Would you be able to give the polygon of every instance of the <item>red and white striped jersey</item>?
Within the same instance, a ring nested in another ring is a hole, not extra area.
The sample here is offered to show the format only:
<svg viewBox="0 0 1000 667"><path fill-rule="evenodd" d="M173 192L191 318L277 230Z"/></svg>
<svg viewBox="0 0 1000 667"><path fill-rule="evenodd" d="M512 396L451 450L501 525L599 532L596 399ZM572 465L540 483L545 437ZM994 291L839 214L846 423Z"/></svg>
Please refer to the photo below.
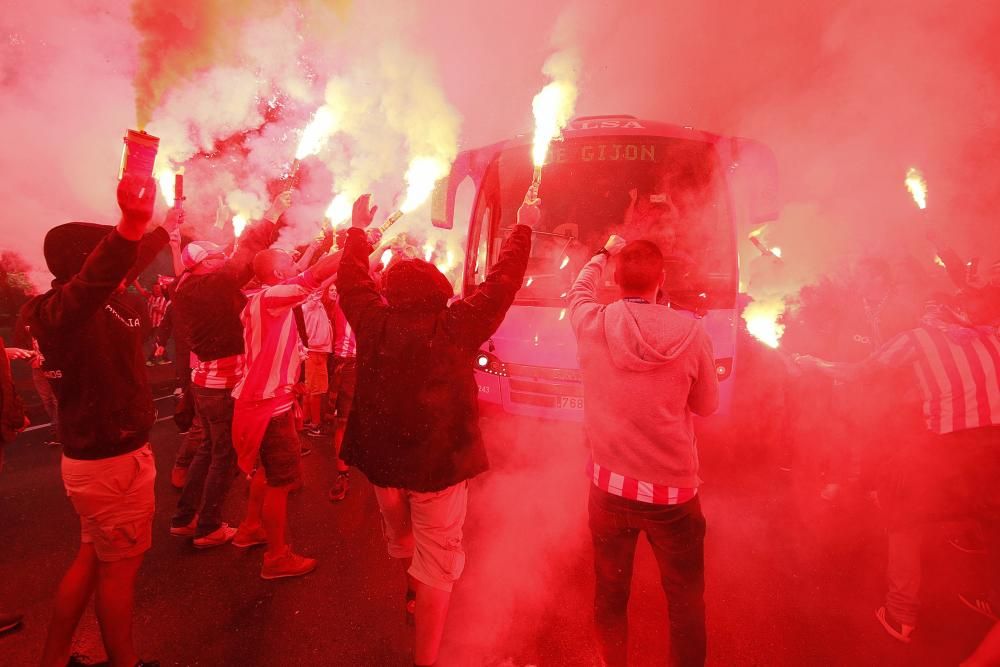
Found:
<svg viewBox="0 0 1000 667"><path fill-rule="evenodd" d="M222 389L235 387L242 376L244 367L244 355L235 355L210 361L200 361L195 354L191 353L191 360L192 368L191 379L193 384L206 388Z"/></svg>
<svg viewBox="0 0 1000 667"><path fill-rule="evenodd" d="M150 296L148 303L148 310L151 326L155 328L160 326L165 315L168 305L167 299L163 296Z"/></svg>
<svg viewBox="0 0 1000 667"><path fill-rule="evenodd" d="M260 400L291 395L299 376L301 362L307 357L307 351L299 333L292 308L303 303L308 296L321 286L311 271L307 271L276 285L248 294L248 301L241 315L244 328L245 355L243 376L236 385L232 395L238 400Z"/></svg>
<svg viewBox="0 0 1000 667"><path fill-rule="evenodd" d="M659 485L654 483L634 479L611 471L590 460L588 467L588 474L596 487L608 493L628 499L652 504L665 505L678 505L692 500L697 494L698 488L683 488Z"/></svg>
<svg viewBox="0 0 1000 667"><path fill-rule="evenodd" d="M932 433L942 434L991 425L1000 425L1000 338L995 327L959 328L961 335L952 335L934 327L926 326L904 332L892 339L873 355L872 361L887 367L913 366L923 397L923 413L928 428Z"/></svg>
<svg viewBox="0 0 1000 667"><path fill-rule="evenodd" d="M357 344L354 332L344 313L339 304L339 299L338 302L334 307L334 340L333 353L336 358L351 358L356 357L357 351Z"/></svg>

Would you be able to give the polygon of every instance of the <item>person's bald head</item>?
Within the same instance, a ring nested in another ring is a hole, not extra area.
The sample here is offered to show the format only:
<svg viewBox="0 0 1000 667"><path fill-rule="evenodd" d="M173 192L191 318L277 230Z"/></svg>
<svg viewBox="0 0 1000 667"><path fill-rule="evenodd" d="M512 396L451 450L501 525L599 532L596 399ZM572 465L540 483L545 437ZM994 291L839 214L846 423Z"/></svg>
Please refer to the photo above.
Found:
<svg viewBox="0 0 1000 667"><path fill-rule="evenodd" d="M282 250L270 248L259 252L254 258L253 267L256 278L261 284L268 285L277 284L294 275L295 265L291 254Z"/></svg>

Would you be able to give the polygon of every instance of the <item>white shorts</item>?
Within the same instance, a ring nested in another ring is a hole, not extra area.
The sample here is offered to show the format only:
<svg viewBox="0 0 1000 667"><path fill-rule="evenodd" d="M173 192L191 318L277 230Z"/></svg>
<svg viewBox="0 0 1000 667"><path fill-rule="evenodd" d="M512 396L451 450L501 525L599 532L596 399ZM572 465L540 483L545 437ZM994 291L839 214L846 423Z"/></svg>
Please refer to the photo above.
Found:
<svg viewBox="0 0 1000 667"><path fill-rule="evenodd" d="M383 533L388 544L388 554L394 558L413 558L408 573L417 580L431 587L450 592L464 569L465 555L462 546L463 529L468 503L468 482L464 481L438 492L427 493L373 486L382 516Z"/></svg>

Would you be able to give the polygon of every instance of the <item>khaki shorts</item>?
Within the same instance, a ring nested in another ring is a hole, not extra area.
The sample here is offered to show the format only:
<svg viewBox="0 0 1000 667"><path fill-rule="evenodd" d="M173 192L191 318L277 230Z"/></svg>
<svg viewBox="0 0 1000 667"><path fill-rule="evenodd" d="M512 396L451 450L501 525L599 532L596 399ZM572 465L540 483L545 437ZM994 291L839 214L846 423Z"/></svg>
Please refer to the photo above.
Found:
<svg viewBox="0 0 1000 667"><path fill-rule="evenodd" d="M81 522L81 542L93 544L98 560L105 562L116 561L141 555L150 548L152 539L152 523L155 506L154 486L156 471L153 454L148 444L134 451L108 459L80 460L63 457L61 467L65 490Z"/></svg>
<svg viewBox="0 0 1000 667"><path fill-rule="evenodd" d="M307 393L311 395L326 393L328 391L329 381L327 362L328 353L309 351L308 356L305 362L305 381Z"/></svg>
<svg viewBox="0 0 1000 667"><path fill-rule="evenodd" d="M290 410L272 418L269 422L261 443L259 457L264 470L268 485L274 487L282 487L301 481L301 445L295 425L294 412Z"/></svg>
<svg viewBox="0 0 1000 667"><path fill-rule="evenodd" d="M408 573L417 580L431 587L450 592L464 569L465 555L462 546L463 529L468 503L468 482L464 481L439 492L426 493L374 486L375 494L381 511L383 532L388 545L388 554L394 558L413 558Z"/></svg>

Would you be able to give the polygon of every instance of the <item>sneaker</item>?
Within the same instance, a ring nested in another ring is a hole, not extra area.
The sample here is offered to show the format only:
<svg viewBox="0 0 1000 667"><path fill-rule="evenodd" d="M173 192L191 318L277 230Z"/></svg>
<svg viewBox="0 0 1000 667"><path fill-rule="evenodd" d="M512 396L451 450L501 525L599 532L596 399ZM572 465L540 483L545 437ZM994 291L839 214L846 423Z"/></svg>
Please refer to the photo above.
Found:
<svg viewBox="0 0 1000 667"><path fill-rule="evenodd" d="M171 525L170 532L171 536L188 538L195 536L197 521L197 514L188 525L178 526Z"/></svg>
<svg viewBox="0 0 1000 667"><path fill-rule="evenodd" d="M883 605L875 611L875 616L888 634L894 638L904 643L910 643L912 634L915 628L911 625L904 624L891 617L891 616Z"/></svg>
<svg viewBox="0 0 1000 667"><path fill-rule="evenodd" d="M177 489L183 489L185 484L188 470L187 468L179 467L176 466L172 468L170 480L173 487Z"/></svg>
<svg viewBox="0 0 1000 667"><path fill-rule="evenodd" d="M155 362L150 360L146 360L145 365L148 367L153 367L155 364Z"/></svg>
<svg viewBox="0 0 1000 667"><path fill-rule="evenodd" d="M237 532L237 528L230 527L227 523L222 523L218 529L206 535L193 539L193 545L197 548L204 549L223 545L232 540Z"/></svg>
<svg viewBox="0 0 1000 667"><path fill-rule="evenodd" d="M344 499L349 488L349 475L345 472L339 473L335 482L328 493L328 499L332 502L340 501Z"/></svg>
<svg viewBox="0 0 1000 667"><path fill-rule="evenodd" d="M231 541L234 546L240 548L247 548L258 545L266 544L267 540L267 536L265 531L262 526L258 526L249 530L243 523L236 531Z"/></svg>
<svg viewBox="0 0 1000 667"><path fill-rule="evenodd" d="M984 596L971 593L961 593L957 595L961 602L970 609L995 622L1000 621L1000 618L992 607L991 602Z"/></svg>
<svg viewBox="0 0 1000 667"><path fill-rule="evenodd" d="M290 547L286 547L283 553L273 557L265 553L260 578L267 580L305 575L313 571L317 565L316 559L307 558L292 552Z"/></svg>
<svg viewBox="0 0 1000 667"><path fill-rule="evenodd" d="M22 623L23 618L21 614L7 613L0 612L0 634L4 633L19 627Z"/></svg>

